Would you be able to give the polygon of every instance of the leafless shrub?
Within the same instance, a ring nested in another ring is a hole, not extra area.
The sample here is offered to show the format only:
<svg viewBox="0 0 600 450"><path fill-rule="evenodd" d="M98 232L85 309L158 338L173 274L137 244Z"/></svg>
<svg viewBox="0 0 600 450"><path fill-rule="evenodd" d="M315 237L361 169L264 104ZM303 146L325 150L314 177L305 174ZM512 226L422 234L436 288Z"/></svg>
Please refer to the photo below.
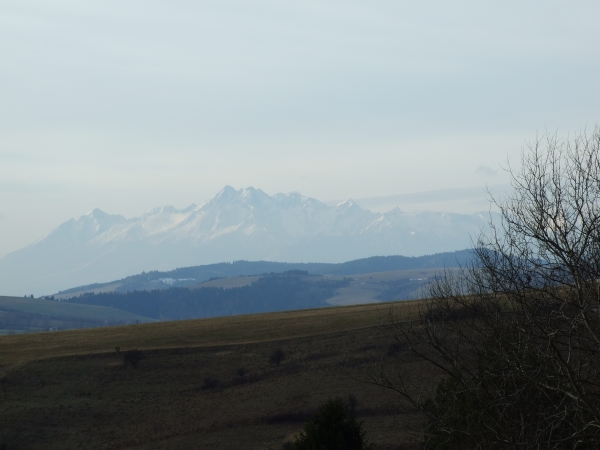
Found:
<svg viewBox="0 0 600 450"><path fill-rule="evenodd" d="M203 382L202 389L205 390L214 390L218 389L220 384L218 380L212 377L205 377Z"/></svg>
<svg viewBox="0 0 600 450"><path fill-rule="evenodd" d="M279 366L281 362L285 359L285 354L281 348L276 348L273 352L270 357L270 364L275 365Z"/></svg>
<svg viewBox="0 0 600 450"><path fill-rule="evenodd" d="M349 394L348 399L348 404L350 408L350 411L354 414L356 413L356 409L358 404L358 400L355 395L351 394Z"/></svg>
<svg viewBox="0 0 600 450"><path fill-rule="evenodd" d="M530 144L522 154L520 169L509 168L514 192L503 200L493 200L501 212L501 223L491 223L492 233L480 236L475 245L473 262L459 271L442 273L429 287L430 300L422 307L418 320L393 319L395 339L411 351L410 359L401 360L394 372L384 366L372 381L394 390L405 400L426 414L429 423L424 433L425 448L448 449L568 449L600 449L600 322L599 318L600 278L600 131L597 127L590 137L584 134L567 141L548 135ZM441 380L435 389L428 388L423 380L409 370L409 361L426 362Z"/></svg>
<svg viewBox="0 0 600 450"><path fill-rule="evenodd" d="M125 366L130 365L135 369L138 365L139 363L144 357L143 353L139 350L135 349L131 350L129 350L124 353L123 354L123 363Z"/></svg>

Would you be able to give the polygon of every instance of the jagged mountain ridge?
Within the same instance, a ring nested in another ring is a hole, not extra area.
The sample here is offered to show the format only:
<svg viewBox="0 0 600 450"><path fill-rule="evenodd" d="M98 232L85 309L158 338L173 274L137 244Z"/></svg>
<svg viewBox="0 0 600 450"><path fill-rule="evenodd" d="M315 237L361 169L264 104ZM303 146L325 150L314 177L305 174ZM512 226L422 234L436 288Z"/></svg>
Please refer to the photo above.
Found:
<svg viewBox="0 0 600 450"><path fill-rule="evenodd" d="M244 259L295 262L340 262L377 255L398 255L415 256L463 249L470 246L470 237L486 227L489 217L485 214L466 215L434 212L407 213L396 208L382 215L364 209L349 199L333 207L298 193L269 195L259 189L249 188L236 190L228 185L208 202L200 206L192 205L182 210L169 206L152 209L140 217L127 219L119 215L111 215L97 209L76 219L69 220L35 243L0 259L0 285L4 294L18 295L51 293L77 285L106 281L149 270L169 270L173 268Z"/></svg>

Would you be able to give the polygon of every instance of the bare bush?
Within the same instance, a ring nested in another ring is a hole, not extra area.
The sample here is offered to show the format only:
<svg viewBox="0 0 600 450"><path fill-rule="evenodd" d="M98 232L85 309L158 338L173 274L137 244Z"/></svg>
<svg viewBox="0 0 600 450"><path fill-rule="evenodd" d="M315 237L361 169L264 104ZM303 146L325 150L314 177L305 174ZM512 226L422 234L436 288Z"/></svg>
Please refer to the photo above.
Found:
<svg viewBox="0 0 600 450"><path fill-rule="evenodd" d="M318 410L306 423L304 428L290 448L298 450L364 450L373 448L367 444L362 422L358 422L353 412L340 398L329 400L320 406Z"/></svg>
<svg viewBox="0 0 600 450"><path fill-rule="evenodd" d="M281 362L285 359L285 354L281 348L276 348L273 352L270 357L270 364L275 365L279 366Z"/></svg>
<svg viewBox="0 0 600 450"><path fill-rule="evenodd" d="M126 351L123 355L123 363L125 366L130 365L135 369L136 369L139 363L144 357L142 351L135 349ZM120 353L120 347L119 350Z"/></svg>
<svg viewBox="0 0 600 450"><path fill-rule="evenodd" d="M600 131L597 127L590 136L584 134L565 140L546 135L525 147L518 170L509 167L514 193L503 199L494 201L501 213L501 223L491 223L492 232L478 238L474 250L474 262L458 271L445 273L429 286L430 300L425 302L417 320L394 319L395 340L410 350L410 356L402 360L394 372L383 367L373 381L395 391L426 414L428 422L424 435L425 448L448 449L486 448L501 449L583 449L600 448L600 322L599 317L600 277ZM409 370L410 362L428 363L432 374L440 380L435 390L430 388Z"/></svg>
<svg viewBox="0 0 600 450"><path fill-rule="evenodd" d="M216 390L218 389L220 384L219 382L220 381L215 378L209 377L205 377L203 382L202 389L205 390Z"/></svg>

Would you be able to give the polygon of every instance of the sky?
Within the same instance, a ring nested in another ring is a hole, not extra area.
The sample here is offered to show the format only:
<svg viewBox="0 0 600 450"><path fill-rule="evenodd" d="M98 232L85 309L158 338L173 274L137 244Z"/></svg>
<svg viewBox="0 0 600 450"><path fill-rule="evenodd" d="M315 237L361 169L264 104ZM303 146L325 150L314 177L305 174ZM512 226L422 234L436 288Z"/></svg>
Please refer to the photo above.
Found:
<svg viewBox="0 0 600 450"><path fill-rule="evenodd" d="M71 217L78 217L97 207L109 213L134 217L153 207L171 204L179 208L207 201L225 186L261 188L269 194L295 191L328 202L350 198L375 211L398 205L404 209L429 209L469 212L486 208L485 186L506 190L508 162L516 164L525 144L546 131L566 137L596 125L600 110L600 26L600 3L591 1L340 1L291 2L250 0L188 1L104 1L100 2L3 0L0 7L0 257L31 243Z"/></svg>

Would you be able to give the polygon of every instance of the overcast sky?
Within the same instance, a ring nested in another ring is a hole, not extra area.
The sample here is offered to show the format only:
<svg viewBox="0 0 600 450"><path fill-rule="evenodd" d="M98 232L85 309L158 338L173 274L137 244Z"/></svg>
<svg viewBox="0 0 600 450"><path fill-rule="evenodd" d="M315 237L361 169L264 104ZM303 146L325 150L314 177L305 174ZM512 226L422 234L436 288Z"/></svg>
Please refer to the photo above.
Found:
<svg viewBox="0 0 600 450"><path fill-rule="evenodd" d="M236 188L255 186L270 194L295 191L323 200L366 198L385 196L388 202L424 207L409 194L427 191L465 193L488 184L501 186L507 180L502 168L508 157L516 158L524 142L547 130L564 135L595 126L600 113L600 4L596 1L322 1L105 1L97 2L5 0L0 3L0 256L34 241L64 221L98 207L110 213L135 216L153 207L171 204L181 207L206 201L228 183ZM434 207L466 211L465 203L442 195Z"/></svg>

